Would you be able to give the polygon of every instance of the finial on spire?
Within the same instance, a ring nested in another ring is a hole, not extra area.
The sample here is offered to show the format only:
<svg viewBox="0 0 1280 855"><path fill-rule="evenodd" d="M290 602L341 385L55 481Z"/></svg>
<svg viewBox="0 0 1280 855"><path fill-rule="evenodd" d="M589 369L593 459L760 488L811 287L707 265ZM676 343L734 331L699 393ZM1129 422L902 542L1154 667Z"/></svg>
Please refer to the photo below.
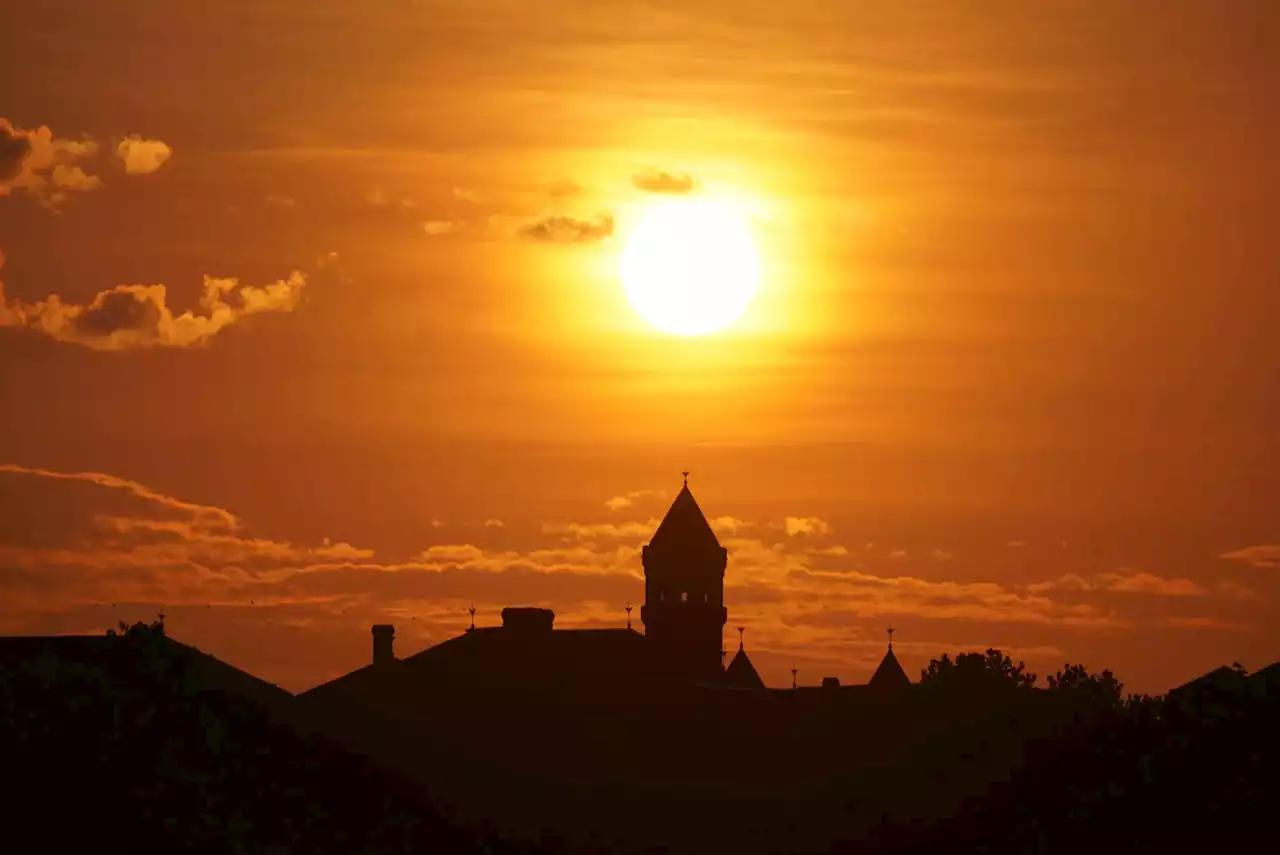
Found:
<svg viewBox="0 0 1280 855"><path fill-rule="evenodd" d="M631 613L634 607L629 601L625 608L627 616L627 629L632 629L631 618Z"/></svg>
<svg viewBox="0 0 1280 855"><path fill-rule="evenodd" d="M797 680L798 668L793 665L791 671L793 678L793 690L797 689Z"/></svg>
<svg viewBox="0 0 1280 855"><path fill-rule="evenodd" d="M691 472L687 469L682 471L682 475L684 479L684 485L687 486L688 478Z"/></svg>
<svg viewBox="0 0 1280 855"><path fill-rule="evenodd" d="M888 647L889 651L892 651L892 641L893 633L897 630L890 625L886 630L888 634L889 640Z"/></svg>
<svg viewBox="0 0 1280 855"><path fill-rule="evenodd" d="M740 649L744 649L744 635L745 627L739 626L737 630L740 636Z"/></svg>
<svg viewBox="0 0 1280 855"><path fill-rule="evenodd" d="M471 605L468 610L471 620L470 626L468 630L469 631L475 630L474 617L476 610L475 606Z"/></svg>

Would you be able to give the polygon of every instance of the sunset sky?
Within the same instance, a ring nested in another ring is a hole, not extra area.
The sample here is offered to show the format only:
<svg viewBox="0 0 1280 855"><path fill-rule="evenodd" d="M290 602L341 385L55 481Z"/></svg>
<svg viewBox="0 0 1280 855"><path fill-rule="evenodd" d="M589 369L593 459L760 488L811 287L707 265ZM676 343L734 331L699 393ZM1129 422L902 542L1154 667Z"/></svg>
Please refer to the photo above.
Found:
<svg viewBox="0 0 1280 855"><path fill-rule="evenodd" d="M165 611L170 634L295 691L367 663L370 623L394 622L402 657L476 623L497 623L503 605L548 605L561 627L625 625L624 605L644 599L639 550L681 486L681 470L730 553L726 585L731 651L739 624L765 682L866 681L883 653L887 624L909 675L941 653L998 646L1043 675L1069 661L1114 670L1132 691L1160 692L1223 663L1258 668L1280 658L1280 10L1275 0L1095 3L686 0L527 3L517 0L33 0L0 9L0 633L91 633ZM761 265L760 289L736 323L704 336L675 337L652 327L629 306L617 268L629 232L653 205L685 196L718 200L749 226Z"/></svg>

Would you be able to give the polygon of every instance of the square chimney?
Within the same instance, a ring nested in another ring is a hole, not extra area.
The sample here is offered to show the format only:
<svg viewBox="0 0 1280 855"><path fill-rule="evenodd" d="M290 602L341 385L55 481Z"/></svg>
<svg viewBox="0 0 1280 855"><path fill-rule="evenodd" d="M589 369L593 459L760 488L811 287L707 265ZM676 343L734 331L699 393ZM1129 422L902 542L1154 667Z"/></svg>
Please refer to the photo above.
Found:
<svg viewBox="0 0 1280 855"><path fill-rule="evenodd" d="M393 651L394 626L389 624L372 626L373 648L373 665L380 668L396 660Z"/></svg>

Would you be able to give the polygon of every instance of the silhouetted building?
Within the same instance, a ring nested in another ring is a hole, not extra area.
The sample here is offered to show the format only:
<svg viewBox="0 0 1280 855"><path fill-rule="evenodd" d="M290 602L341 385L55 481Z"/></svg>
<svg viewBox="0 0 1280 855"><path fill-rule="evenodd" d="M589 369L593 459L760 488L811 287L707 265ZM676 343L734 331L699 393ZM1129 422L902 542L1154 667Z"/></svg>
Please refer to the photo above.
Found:
<svg viewBox="0 0 1280 855"><path fill-rule="evenodd" d="M728 684L737 688L756 689L762 689L766 687L745 651L743 644L740 641L740 647L725 672L725 679Z"/></svg>
<svg viewBox="0 0 1280 855"><path fill-rule="evenodd" d="M715 685L743 689L766 688L742 643L726 668L723 662L723 629L728 619L723 590L728 556L688 488L687 475L684 484L642 553L646 594L641 610L644 634L631 629L556 629L553 610L517 605L503 609L500 627L471 626L465 633L400 660L393 655L394 627L374 625L372 664L302 694L310 701L326 698L359 699L364 692L394 686L400 696L440 691L480 693L498 689L570 687L635 689L661 685ZM876 689L896 689L911 684L891 648L870 682ZM867 686L840 687L837 680L834 688L863 689Z"/></svg>
<svg viewBox="0 0 1280 855"><path fill-rule="evenodd" d="M868 683L870 688L881 691L899 689L910 685L910 680L893 652L891 640L888 645L887 652Z"/></svg>
<svg viewBox="0 0 1280 855"><path fill-rule="evenodd" d="M723 596L727 555L688 488L687 480L649 543L641 551L646 584L645 602L641 609L641 619L650 642L671 665L697 678L709 678L722 674L722 630L728 618Z"/></svg>

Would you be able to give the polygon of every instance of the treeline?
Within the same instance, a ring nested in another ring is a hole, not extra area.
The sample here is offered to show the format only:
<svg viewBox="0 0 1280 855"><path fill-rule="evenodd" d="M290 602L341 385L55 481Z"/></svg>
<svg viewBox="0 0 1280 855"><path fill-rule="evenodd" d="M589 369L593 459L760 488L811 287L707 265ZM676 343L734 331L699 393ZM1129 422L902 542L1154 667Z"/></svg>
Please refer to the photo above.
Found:
<svg viewBox="0 0 1280 855"><path fill-rule="evenodd" d="M994 782L987 796L968 800L957 814L925 823L886 823L861 840L838 844L837 853L940 853L945 852L1038 853L1201 851L1215 847L1243 847L1274 835L1273 807L1280 795L1280 727L1280 698L1261 690L1235 691L1206 687L1185 696L1159 697L1122 694L1123 685L1108 672L1093 675L1082 666L1069 666L1049 678L1047 685L1076 711L1065 728L1028 746L1026 757L1008 780ZM944 687L1000 686L1014 691L1034 687L1036 677L995 650L933 660L921 681Z"/></svg>
<svg viewBox="0 0 1280 855"><path fill-rule="evenodd" d="M166 641L162 623L123 625L83 658L49 655L17 661L0 671L0 750L6 782L1 839L6 851L81 851L198 852L417 853L516 852L515 844L479 837L452 825L425 803L415 786L317 737L303 736L242 697L203 690L193 681L183 647Z"/></svg>

